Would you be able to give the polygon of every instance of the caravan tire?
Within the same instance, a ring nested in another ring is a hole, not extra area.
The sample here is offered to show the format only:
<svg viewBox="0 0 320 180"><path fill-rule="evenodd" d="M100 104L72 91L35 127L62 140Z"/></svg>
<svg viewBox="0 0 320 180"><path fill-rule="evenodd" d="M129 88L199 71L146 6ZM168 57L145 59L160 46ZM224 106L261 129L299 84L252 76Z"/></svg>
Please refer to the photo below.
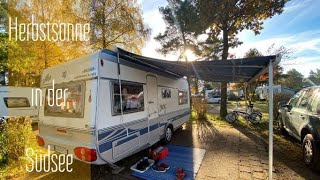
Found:
<svg viewBox="0 0 320 180"><path fill-rule="evenodd" d="M173 133L173 129L172 126L167 126L165 130L163 142L167 144L171 141Z"/></svg>

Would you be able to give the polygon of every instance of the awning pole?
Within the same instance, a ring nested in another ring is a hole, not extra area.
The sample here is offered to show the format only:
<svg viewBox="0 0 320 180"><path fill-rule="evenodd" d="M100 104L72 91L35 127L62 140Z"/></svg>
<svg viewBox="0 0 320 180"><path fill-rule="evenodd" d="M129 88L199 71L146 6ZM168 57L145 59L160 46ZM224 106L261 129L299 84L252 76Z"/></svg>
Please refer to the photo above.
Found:
<svg viewBox="0 0 320 180"><path fill-rule="evenodd" d="M273 67L272 60L270 60L269 65L269 101L269 171L268 169L269 175L269 180L272 180L273 164Z"/></svg>
<svg viewBox="0 0 320 180"><path fill-rule="evenodd" d="M246 105L247 103L247 83L244 83L244 90L245 100Z"/></svg>

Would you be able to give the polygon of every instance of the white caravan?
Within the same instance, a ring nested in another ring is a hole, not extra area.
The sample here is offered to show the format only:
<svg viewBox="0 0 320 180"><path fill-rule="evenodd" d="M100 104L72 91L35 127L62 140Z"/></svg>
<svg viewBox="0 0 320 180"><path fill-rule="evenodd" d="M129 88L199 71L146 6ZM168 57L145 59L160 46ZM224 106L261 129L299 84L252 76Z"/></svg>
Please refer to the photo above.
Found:
<svg viewBox="0 0 320 180"><path fill-rule="evenodd" d="M259 100L266 100L267 96L268 98L268 93L269 87L267 86L260 86L258 87L257 87L255 91L256 95ZM293 96L295 93L295 91L291 89L281 85L274 85L273 88L273 92L274 94L281 93L287 94Z"/></svg>
<svg viewBox="0 0 320 180"><path fill-rule="evenodd" d="M4 86L0 86L0 118L3 119L10 117L27 116L31 118L33 122L39 121L38 120L38 106L35 106L37 105L32 106L32 88L30 87L18 87ZM36 100L36 98L33 99Z"/></svg>
<svg viewBox="0 0 320 180"><path fill-rule="evenodd" d="M109 50L103 50L87 56L44 70L41 80L42 99L43 103L39 111L39 134L37 138L39 144L62 153L73 154L76 159L94 164L112 164L154 144L163 138L167 141L171 140L173 131L181 127L183 123L189 120L190 112L190 106L187 80L182 77L174 76L170 73L134 59L125 55L120 55L116 52ZM48 96L48 90L52 89L53 80L56 93L55 97L62 97L60 93L65 91L66 101L56 100L60 106L55 105L49 106L55 100L52 94Z"/></svg>

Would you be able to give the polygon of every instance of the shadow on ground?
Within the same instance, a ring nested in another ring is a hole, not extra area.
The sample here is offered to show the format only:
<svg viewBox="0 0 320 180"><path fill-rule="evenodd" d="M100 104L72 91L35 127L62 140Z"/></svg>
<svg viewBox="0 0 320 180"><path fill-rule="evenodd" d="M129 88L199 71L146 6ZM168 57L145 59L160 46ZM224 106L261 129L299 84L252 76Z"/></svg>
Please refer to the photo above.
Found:
<svg viewBox="0 0 320 180"><path fill-rule="evenodd" d="M290 136L281 135L276 126L274 126L274 148L273 155L275 172L279 180L280 179L320 179L320 173L312 170L306 167L303 162L302 152L300 142ZM268 131L265 131L265 129L268 129L268 121L262 121L261 124L255 125L248 122L244 123L235 122L230 124L230 125L254 141L259 141L263 142L265 148L268 150ZM219 107L215 106L213 107L209 108L214 110L213 114L219 111Z"/></svg>

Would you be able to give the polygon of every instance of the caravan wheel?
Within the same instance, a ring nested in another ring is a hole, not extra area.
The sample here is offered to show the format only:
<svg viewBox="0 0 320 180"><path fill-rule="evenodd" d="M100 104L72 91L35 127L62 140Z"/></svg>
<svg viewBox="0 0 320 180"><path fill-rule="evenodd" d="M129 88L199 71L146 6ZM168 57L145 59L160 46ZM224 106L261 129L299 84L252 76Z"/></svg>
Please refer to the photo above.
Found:
<svg viewBox="0 0 320 180"><path fill-rule="evenodd" d="M173 133L172 127L170 126L169 126L166 128L164 140L165 143L169 143L171 141Z"/></svg>

